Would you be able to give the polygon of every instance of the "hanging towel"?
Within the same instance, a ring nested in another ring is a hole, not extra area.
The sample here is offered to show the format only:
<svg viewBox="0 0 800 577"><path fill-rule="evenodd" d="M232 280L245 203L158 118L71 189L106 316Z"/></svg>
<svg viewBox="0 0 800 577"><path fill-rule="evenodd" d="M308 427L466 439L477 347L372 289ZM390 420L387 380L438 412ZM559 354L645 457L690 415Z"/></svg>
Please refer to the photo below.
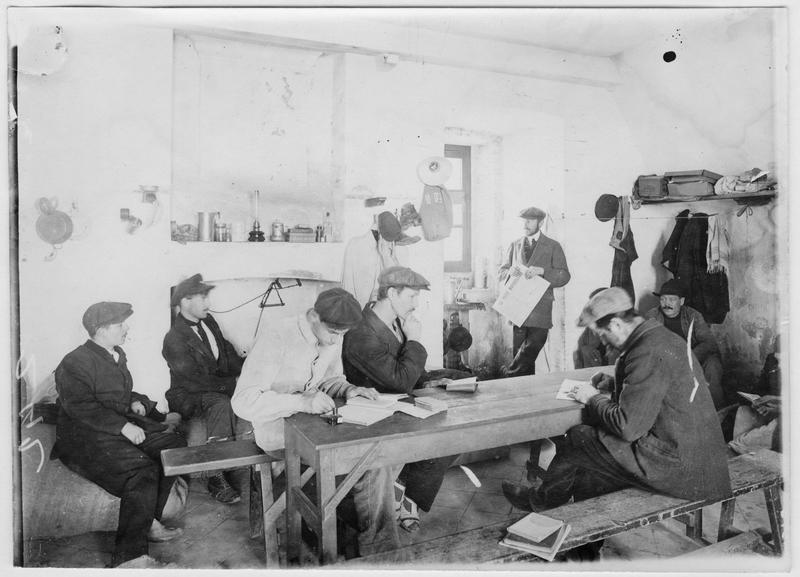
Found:
<svg viewBox="0 0 800 577"><path fill-rule="evenodd" d="M630 216L630 205L627 196L619 197L619 203L614 222L614 227L612 232L612 236L608 244L617 250L625 250L622 246L622 241L628 235Z"/></svg>
<svg viewBox="0 0 800 577"><path fill-rule="evenodd" d="M707 261L707 272L711 273L728 272L728 264L730 253L729 240L727 231L721 224L716 215L711 215L708 220L708 239L706 255Z"/></svg>
<svg viewBox="0 0 800 577"><path fill-rule="evenodd" d="M624 288L635 302L635 294L631 272L631 264L639 257L635 245L633 232L630 228L630 205L628 196L619 197L619 204L611 239L608 243L615 249L612 265L612 277L610 286Z"/></svg>

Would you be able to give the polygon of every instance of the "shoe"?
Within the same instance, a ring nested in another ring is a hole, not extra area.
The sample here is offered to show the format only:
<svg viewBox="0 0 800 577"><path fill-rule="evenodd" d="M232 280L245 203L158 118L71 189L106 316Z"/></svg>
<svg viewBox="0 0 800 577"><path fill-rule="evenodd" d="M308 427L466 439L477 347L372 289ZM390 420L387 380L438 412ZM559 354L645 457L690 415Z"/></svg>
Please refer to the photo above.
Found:
<svg viewBox="0 0 800 577"><path fill-rule="evenodd" d="M170 528L165 526L158 521L154 519L147 536L148 541L153 542L164 542L169 541L182 535L183 532L181 528Z"/></svg>
<svg viewBox="0 0 800 577"><path fill-rule="evenodd" d="M402 529L410 533L419 530L420 526L419 512L417 504L411 499L404 496L402 501L398 519L399 524Z"/></svg>
<svg viewBox="0 0 800 577"><path fill-rule="evenodd" d="M218 501L224 504L234 504L241 501L241 497L231 485L230 485L221 472L208 479L207 487L210 494Z"/></svg>
<svg viewBox="0 0 800 577"><path fill-rule="evenodd" d="M529 500L530 488L526 486L514 483L504 481L502 484L502 489L505 497L513 506L524 511L533 511Z"/></svg>

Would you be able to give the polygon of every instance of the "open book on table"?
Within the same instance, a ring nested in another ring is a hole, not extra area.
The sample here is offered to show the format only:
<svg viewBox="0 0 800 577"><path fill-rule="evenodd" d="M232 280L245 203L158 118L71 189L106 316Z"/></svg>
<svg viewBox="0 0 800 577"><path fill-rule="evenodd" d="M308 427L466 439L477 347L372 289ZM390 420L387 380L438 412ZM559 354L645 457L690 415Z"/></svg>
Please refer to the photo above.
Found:
<svg viewBox="0 0 800 577"><path fill-rule="evenodd" d="M383 398L376 400L367 399L362 397L354 397L348 400L346 404L338 410L342 418L342 422L363 425L369 425L386 418L399 411L418 418L425 418L447 410L447 404L443 401L436 399L423 397L415 399L415 403L400 402L399 399L408 396L404 395L394 395L395 399L389 402L391 395L387 395Z"/></svg>
<svg viewBox="0 0 800 577"><path fill-rule="evenodd" d="M548 561L552 561L570 530L570 526L562 521L533 512L518 521L507 528L507 535L499 543L505 546L531 553Z"/></svg>
<svg viewBox="0 0 800 577"><path fill-rule="evenodd" d="M590 381L582 381L571 379L564 379L556 395L556 399L561 400L574 400L573 396L575 391L581 386L586 384Z"/></svg>

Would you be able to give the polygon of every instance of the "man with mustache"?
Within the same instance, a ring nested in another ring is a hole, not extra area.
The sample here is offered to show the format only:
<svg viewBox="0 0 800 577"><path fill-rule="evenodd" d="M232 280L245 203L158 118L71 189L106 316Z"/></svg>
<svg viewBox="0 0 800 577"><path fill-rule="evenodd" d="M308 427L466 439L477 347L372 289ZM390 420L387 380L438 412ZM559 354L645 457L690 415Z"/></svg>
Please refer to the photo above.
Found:
<svg viewBox="0 0 800 577"><path fill-rule="evenodd" d="M660 291L652 293L660 299L659 305L646 312L645 318L655 320L679 336L686 340L692 325L692 351L702 366L714 402L715 408L720 409L725 403L725 395L721 385L722 377L722 367L719 349L715 338L701 313L689 306L684 304L686 294L684 285L676 279L671 279L662 284Z"/></svg>

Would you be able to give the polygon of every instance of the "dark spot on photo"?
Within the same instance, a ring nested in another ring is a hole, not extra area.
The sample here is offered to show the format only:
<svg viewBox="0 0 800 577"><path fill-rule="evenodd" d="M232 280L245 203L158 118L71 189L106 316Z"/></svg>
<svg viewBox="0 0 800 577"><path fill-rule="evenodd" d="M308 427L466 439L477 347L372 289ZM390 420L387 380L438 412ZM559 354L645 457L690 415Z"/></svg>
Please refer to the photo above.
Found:
<svg viewBox="0 0 800 577"><path fill-rule="evenodd" d="M673 62L676 58L676 53L673 51L668 51L663 54L663 60L668 63Z"/></svg>

